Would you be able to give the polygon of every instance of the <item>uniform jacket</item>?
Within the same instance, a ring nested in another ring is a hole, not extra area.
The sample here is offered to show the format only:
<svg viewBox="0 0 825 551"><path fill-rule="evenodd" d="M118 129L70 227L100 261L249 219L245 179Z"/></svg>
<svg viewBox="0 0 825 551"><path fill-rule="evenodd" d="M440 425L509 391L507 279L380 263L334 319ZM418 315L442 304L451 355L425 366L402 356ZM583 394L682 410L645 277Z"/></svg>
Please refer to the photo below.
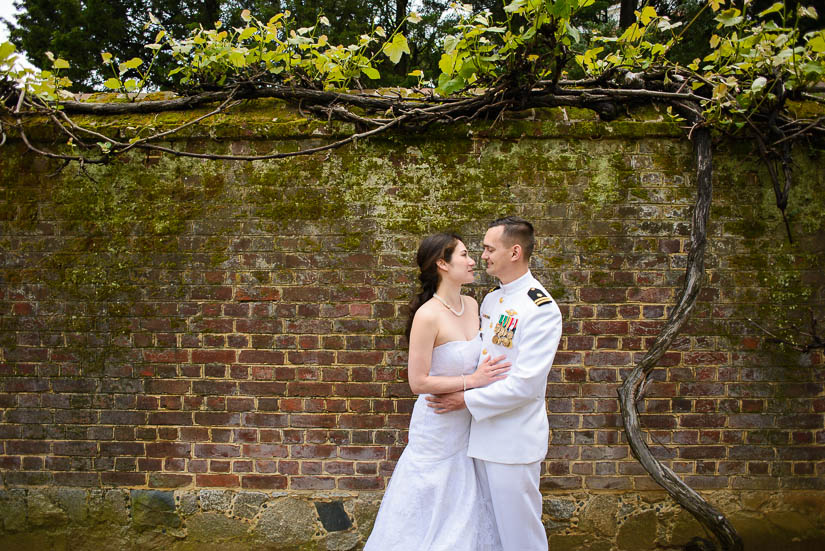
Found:
<svg viewBox="0 0 825 551"><path fill-rule="evenodd" d="M524 276L492 291L484 298L480 310L483 346L482 357L505 354L512 365L506 378L484 387L466 391L464 396L467 407L472 415L468 456L497 463L516 464L532 463L545 458L548 446L549 432L545 397L547 380L561 336L562 322L560 310L545 289L528 271Z"/></svg>

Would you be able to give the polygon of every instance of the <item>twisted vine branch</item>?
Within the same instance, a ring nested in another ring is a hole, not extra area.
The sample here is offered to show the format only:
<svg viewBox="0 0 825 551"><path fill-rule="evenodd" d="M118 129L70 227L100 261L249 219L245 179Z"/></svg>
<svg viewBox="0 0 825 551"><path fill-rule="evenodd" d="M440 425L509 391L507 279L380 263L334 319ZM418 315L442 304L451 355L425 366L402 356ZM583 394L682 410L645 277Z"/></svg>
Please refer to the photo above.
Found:
<svg viewBox="0 0 825 551"><path fill-rule="evenodd" d="M16 129L26 146L33 152L50 158L86 164L101 164L132 149L154 150L177 156L219 160L249 161L287 158L334 149L384 132L394 127L427 125L436 122L453 122L470 121L485 117L498 118L504 111L546 107L580 107L594 110L604 121L617 117L619 106L655 102L668 103L679 102L683 111L701 117L699 102L708 98L693 91L684 91L684 77L666 86L667 75L661 73L630 80L643 82L644 88L629 88L604 79L581 81L540 82L538 88L527 89L515 88L504 82L477 95L445 98L423 93L418 97L372 93L351 93L287 86L265 81L241 82L226 90L205 92L180 98L122 103L96 103L65 101L52 105L26 99L24 93L19 93L17 107L10 114L15 122L9 126ZM224 155L190 152L156 144L162 139L218 114L227 112L242 101L263 98L281 99L304 107L323 118L354 123L363 130L328 144L292 152L257 155ZM71 115L112 115L156 113L190 109L221 102L216 108L173 129L125 142L78 125L71 119ZM76 145L86 150L101 149L98 155L66 154L35 147L26 134L24 121L33 116L45 116ZM783 129L779 130L774 123L776 142L769 144L761 133L757 136L763 158L767 159L776 146L787 147L790 135L795 138L825 130L822 118L812 122L785 120ZM788 162L784 162L785 190L780 190L777 201L784 213L791 173ZM98 140L91 146L81 139L82 134ZM769 165L769 172L777 189L778 179ZM352 108L366 110L367 115L356 114Z"/></svg>
<svg viewBox="0 0 825 551"><path fill-rule="evenodd" d="M634 455L657 484L663 487L677 502L691 513L702 525L716 536L725 551L743 551L742 540L725 516L712 506L652 454L642 432L637 403L642 400L645 384L661 356L665 353L688 319L698 296L704 274L704 256L707 240L707 226L712 195L712 157L710 129L696 125L690 134L694 147L694 157L697 165L696 172L697 198L694 208L691 232L691 246L688 254L684 285L677 303L664 326L649 350L627 377L618 391L623 422L630 447ZM695 125L701 124L688 106L680 106L689 116Z"/></svg>

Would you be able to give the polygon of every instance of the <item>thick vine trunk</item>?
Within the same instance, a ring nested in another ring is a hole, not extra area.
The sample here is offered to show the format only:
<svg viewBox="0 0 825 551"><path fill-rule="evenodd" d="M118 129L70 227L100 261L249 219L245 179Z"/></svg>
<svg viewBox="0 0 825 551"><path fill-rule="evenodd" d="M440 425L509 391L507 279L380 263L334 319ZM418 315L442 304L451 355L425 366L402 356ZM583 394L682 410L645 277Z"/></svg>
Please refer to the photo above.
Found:
<svg viewBox="0 0 825 551"><path fill-rule="evenodd" d="M706 231L712 194L712 155L710 130L704 127L695 126L691 135L697 167L696 175L698 192L693 217L691 236L691 246L688 256L684 285L678 302L651 348L624 381L618 392L625 431L633 454L653 479L687 510L708 530L714 534L721 544L723 550L743 551L743 544L738 534L726 518L683 481L670 469L655 458L647 444L641 428L636 404L642 397L645 384L656 364L686 322L698 296L704 272L704 256L706 245Z"/></svg>
<svg viewBox="0 0 825 551"><path fill-rule="evenodd" d="M407 37L408 26L405 22L409 6L409 0L395 0L395 27L400 29L400 32ZM401 77L406 76L409 70L410 56L402 56L397 65L393 68L393 72Z"/></svg>
<svg viewBox="0 0 825 551"><path fill-rule="evenodd" d="M635 11L637 7L637 0L621 0L620 7L620 17L619 24L621 29L624 29L628 27L636 21Z"/></svg>

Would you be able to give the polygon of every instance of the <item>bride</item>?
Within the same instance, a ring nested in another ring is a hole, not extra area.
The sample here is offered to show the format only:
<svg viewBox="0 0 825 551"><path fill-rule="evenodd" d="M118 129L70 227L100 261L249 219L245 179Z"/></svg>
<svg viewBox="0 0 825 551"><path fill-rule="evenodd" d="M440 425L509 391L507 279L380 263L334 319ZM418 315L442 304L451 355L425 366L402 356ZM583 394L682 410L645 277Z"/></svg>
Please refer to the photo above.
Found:
<svg viewBox="0 0 825 551"><path fill-rule="evenodd" d="M510 364L488 357L479 362L481 346L478 304L473 298L461 295L461 285L474 282L474 263L460 237L450 233L438 233L423 240L416 254L422 291L410 302L408 376L412 392L419 394L411 418L408 443L397 464L379 510L373 530L364 551L499 551L501 546L490 504L483 498L476 475L473 460L467 456L470 416L467 409L437 415L425 402L425 395L446 393L483 386L505 378Z"/></svg>

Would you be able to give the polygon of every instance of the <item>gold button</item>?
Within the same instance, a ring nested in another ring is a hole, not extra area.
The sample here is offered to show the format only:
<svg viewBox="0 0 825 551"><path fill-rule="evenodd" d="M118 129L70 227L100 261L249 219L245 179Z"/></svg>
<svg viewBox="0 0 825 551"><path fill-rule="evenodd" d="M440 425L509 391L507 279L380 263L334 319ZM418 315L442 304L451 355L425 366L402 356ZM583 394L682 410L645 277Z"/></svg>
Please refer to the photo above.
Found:
<svg viewBox="0 0 825 551"><path fill-rule="evenodd" d="M490 328L494 327L493 326L492 321L490 324Z"/></svg>
<svg viewBox="0 0 825 551"><path fill-rule="evenodd" d="M487 354L487 350L486 348L482 350L482 354Z"/></svg>
<svg viewBox="0 0 825 551"><path fill-rule="evenodd" d="M503 297L501 297L499 301L501 303L503 303Z"/></svg>

